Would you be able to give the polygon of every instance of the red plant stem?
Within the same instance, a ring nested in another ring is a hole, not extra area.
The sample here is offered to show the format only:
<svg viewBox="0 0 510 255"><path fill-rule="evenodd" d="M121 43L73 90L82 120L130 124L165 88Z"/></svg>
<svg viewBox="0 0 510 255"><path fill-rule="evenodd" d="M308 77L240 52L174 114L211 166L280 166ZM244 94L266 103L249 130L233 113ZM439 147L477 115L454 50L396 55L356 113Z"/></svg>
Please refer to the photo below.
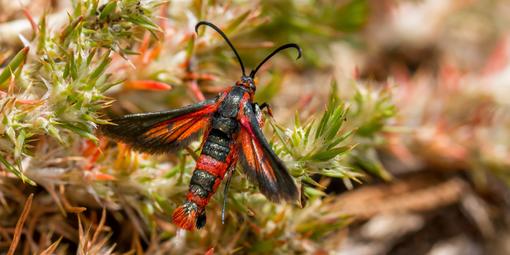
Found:
<svg viewBox="0 0 510 255"><path fill-rule="evenodd" d="M189 81L189 87L191 91L194 96L198 101L202 101L205 100L205 97L201 90L199 89L197 81L194 79L193 79Z"/></svg>
<svg viewBox="0 0 510 255"><path fill-rule="evenodd" d="M32 28L33 34L32 34L34 38L38 31L38 27L35 21L34 20L33 16L29 13L28 9L24 8L23 7L23 12L25 16L28 20L29 21Z"/></svg>

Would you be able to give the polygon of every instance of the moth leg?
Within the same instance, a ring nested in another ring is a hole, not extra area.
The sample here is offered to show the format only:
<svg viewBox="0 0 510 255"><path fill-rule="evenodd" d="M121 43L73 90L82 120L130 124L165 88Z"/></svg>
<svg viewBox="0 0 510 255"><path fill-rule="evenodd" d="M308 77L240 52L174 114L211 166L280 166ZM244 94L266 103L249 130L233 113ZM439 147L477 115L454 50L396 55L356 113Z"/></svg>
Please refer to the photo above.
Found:
<svg viewBox="0 0 510 255"><path fill-rule="evenodd" d="M269 109L270 109L268 104L267 103L263 103L263 104L259 106L257 103L254 103L253 105L255 116L260 127L262 128L265 122L265 121L263 117L263 112L261 111L265 108L268 109L268 112L270 115L270 117L272 113Z"/></svg>
<svg viewBox="0 0 510 255"><path fill-rule="evenodd" d="M268 104L264 102L265 103L263 103L258 107L260 110L261 112L263 109L267 109L267 113L272 117L273 117L272 109L269 104Z"/></svg>
<svg viewBox="0 0 510 255"><path fill-rule="evenodd" d="M225 224L225 214L227 203L227 197L229 188L233 174L235 170L235 165L237 164L232 164L229 168L227 174L227 179L224 187L223 198L223 203L222 210L221 214L222 224Z"/></svg>

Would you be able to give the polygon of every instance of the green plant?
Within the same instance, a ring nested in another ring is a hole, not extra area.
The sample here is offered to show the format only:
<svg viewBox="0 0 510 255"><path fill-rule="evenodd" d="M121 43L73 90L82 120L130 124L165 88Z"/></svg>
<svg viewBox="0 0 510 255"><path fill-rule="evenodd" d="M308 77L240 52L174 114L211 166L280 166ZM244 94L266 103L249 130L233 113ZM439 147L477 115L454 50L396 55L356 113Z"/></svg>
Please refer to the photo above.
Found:
<svg viewBox="0 0 510 255"><path fill-rule="evenodd" d="M293 127L286 127L269 120L273 130L273 147L289 167L298 184L302 184L302 206L269 203L239 172L234 176L228 196L227 223L222 226L219 215L223 201L223 194L215 194L208 209L209 223L204 231L184 234L169 223L170 213L184 198L194 165L194 159L201 142L193 143L188 149L169 155L148 155L135 152L121 144L116 144L96 134L95 127L108 121L104 111L109 113L151 111L185 105L222 90L234 69L229 67L231 61L220 38L209 30L199 31L199 37L194 37L193 26L198 19L207 19L221 26L235 40L242 41L242 35L250 33L263 22L259 9L235 3L227 6L214 2L195 1L183 7L168 5L158 1L118 0L101 5L95 0L74 1L68 22L60 31L47 27L46 17L40 20L38 31L32 43L15 56L0 74L1 107L0 161L9 174L2 178L1 192L14 204L22 204L24 189L32 189L19 184L19 180L45 188L35 195L32 207L37 212L26 227L40 233L42 246L31 252L52 251L61 255L74 240L59 237L78 233L77 252L106 252L135 250L139 252L203 252L213 246L219 253L248 252L311 252L308 240L319 240L348 223L349 219L334 209L335 201L324 196L324 183L319 179L342 178L348 186L351 180L359 181L367 169L355 164L360 156L373 150L373 144L391 116L389 97L376 93L365 93L364 85L355 83L360 90L358 97L342 98L334 84L326 108L303 122L297 116ZM259 99L266 100L278 97L278 92L285 80L281 73L272 73L269 85L260 90ZM16 222L17 213L4 203L0 213L7 222ZM36 228L39 221L50 227L54 234L46 234L48 229ZM124 231L132 234L127 241L120 237ZM189 10L187 17L172 7ZM162 19L155 19L161 5ZM102 217L98 217L101 207L106 209ZM143 90L159 90L165 93L152 93ZM143 241L148 246L141 249Z"/></svg>

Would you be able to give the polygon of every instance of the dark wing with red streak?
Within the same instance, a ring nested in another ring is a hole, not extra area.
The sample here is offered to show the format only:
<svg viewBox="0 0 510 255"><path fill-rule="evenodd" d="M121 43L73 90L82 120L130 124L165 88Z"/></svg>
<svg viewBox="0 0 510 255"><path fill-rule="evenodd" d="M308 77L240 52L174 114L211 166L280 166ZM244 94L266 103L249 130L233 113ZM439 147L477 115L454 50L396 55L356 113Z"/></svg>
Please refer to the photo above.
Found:
<svg viewBox="0 0 510 255"><path fill-rule="evenodd" d="M241 129L237 141L240 162L246 174L250 180L258 185L261 192L271 201L278 202L282 200L286 200L292 202L296 201L298 197L298 191L296 186L286 167L271 148L264 136L259 126L253 106L249 103L245 103L243 111L244 115L241 119Z"/></svg>
<svg viewBox="0 0 510 255"><path fill-rule="evenodd" d="M210 118L212 114L217 108L218 104L216 99L209 99L196 104L173 110L160 112L133 114L127 115L111 121L115 125L102 125L100 129L102 133L114 139L125 143L140 151L155 153L169 152L184 147L197 138L200 133L208 127Z"/></svg>

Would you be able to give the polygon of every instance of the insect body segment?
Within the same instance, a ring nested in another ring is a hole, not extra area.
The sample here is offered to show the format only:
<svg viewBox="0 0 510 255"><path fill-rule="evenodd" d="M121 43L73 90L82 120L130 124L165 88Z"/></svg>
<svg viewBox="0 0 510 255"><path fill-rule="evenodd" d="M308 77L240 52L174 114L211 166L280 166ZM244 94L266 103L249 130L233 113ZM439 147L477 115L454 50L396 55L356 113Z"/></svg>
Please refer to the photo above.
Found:
<svg viewBox="0 0 510 255"><path fill-rule="evenodd" d="M184 203L175 209L172 218L174 223L181 228L188 230L204 227L206 220L205 208L227 174L231 177L238 160L249 180L258 185L260 191L270 200L276 202L284 200L292 202L298 199L298 189L283 163L273 151L262 133L261 127L264 123L260 107L252 101L256 88L254 80L254 75L265 62L279 51L289 48L296 48L301 57L301 49L295 44L286 44L276 49L267 57L247 76L240 56L223 32L217 26L205 21L201 21L195 26L206 25L212 27L225 39L234 52L241 66L243 74L240 81L214 99L210 99L193 105L174 110L152 113L133 114L112 120L113 125L102 125L101 129L103 133L117 140L125 143L137 150L153 153L170 152L188 145L203 133L201 152L192 175L188 192ZM224 191L228 190L229 179ZM268 107L265 103L261 107ZM225 215L222 211L222 220Z"/></svg>
<svg viewBox="0 0 510 255"><path fill-rule="evenodd" d="M197 161L196 167L192 176L186 202L175 210L173 217L173 222L183 229L191 230L195 227L200 228L205 224L205 207L217 189L231 165L235 163L236 152L235 137L239 128L237 118L239 107L241 100L248 100L245 96L246 92L244 88L236 86L229 92L225 98L219 105L217 112L215 112L210 122L210 128L206 139L203 143L201 154Z"/></svg>

